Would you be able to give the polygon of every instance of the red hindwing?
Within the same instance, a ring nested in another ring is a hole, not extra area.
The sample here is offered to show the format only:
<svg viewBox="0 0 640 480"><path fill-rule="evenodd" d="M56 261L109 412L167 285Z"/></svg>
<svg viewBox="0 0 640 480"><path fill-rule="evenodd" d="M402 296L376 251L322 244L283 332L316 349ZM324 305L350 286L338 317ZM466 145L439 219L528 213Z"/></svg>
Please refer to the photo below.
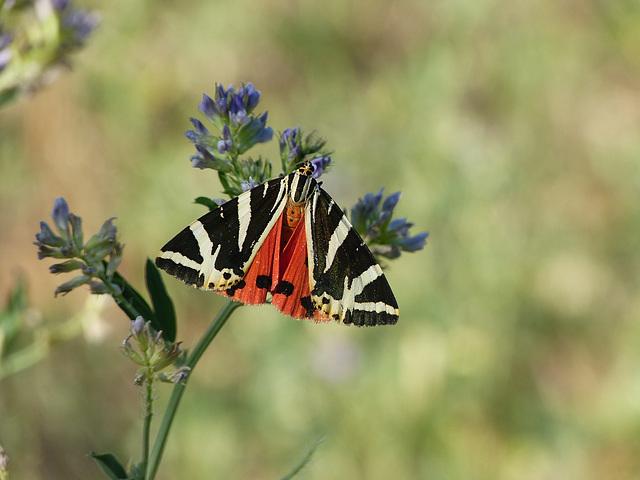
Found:
<svg viewBox="0 0 640 480"><path fill-rule="evenodd" d="M273 296L271 303L284 314L300 319L312 319L316 321L329 321L330 319L316 308L311 299L310 292L309 271L307 257L307 241L303 209L298 209L294 224L291 220L290 209L285 209L260 248L243 279L239 284L223 293L235 300L254 305L265 303L268 291Z"/></svg>

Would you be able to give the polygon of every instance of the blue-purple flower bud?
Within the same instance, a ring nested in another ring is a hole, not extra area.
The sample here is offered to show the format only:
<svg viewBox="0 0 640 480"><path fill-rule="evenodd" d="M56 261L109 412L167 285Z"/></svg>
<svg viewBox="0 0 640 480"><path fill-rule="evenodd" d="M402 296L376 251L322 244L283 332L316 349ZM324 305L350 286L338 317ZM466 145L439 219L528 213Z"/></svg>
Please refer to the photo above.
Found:
<svg viewBox="0 0 640 480"><path fill-rule="evenodd" d="M369 193L351 209L351 220L354 227L363 237L367 243L371 245L371 249L374 254L393 259L399 257L403 251L413 252L422 249L426 243L427 233L422 233L413 237L409 237L409 229L414 225L405 218L392 220L392 216L401 196L401 192L397 192L388 196L380 206L384 192L384 187L376 195Z"/></svg>
<svg viewBox="0 0 640 480"><path fill-rule="evenodd" d="M248 181L242 181L241 184L242 191L245 192L254 188L258 186L260 184L253 179L250 176Z"/></svg>
<svg viewBox="0 0 640 480"><path fill-rule="evenodd" d="M246 99L247 97L246 104L246 109L248 113L251 113L258 104L260 99L261 92L256 90L252 83L248 83L245 89Z"/></svg>
<svg viewBox="0 0 640 480"><path fill-rule="evenodd" d="M198 106L199 111L213 123L216 124L221 117L221 113L218 108L218 104L206 94L203 94L203 98L201 102Z"/></svg>
<svg viewBox="0 0 640 480"><path fill-rule="evenodd" d="M387 222L391 217L396 206L401 196L401 192L397 192L390 195L384 200L380 213L378 217L378 223L383 224Z"/></svg>
<svg viewBox="0 0 640 480"><path fill-rule="evenodd" d="M314 167L314 171L312 177L315 179L319 178L323 173L325 168L331 161L331 156L321 156L323 157L318 157L311 159L311 163L312 163Z"/></svg>
<svg viewBox="0 0 640 480"><path fill-rule="evenodd" d="M40 221L41 232L36 234L36 238L38 242L33 242L37 245L44 245L56 247L60 247L66 245L66 241L54 233L47 223Z"/></svg>
<svg viewBox="0 0 640 480"><path fill-rule="evenodd" d="M412 237L399 238L394 241L394 243L400 246L402 250L406 251L411 252L417 251L423 249L426 244L426 240L428 236L428 232L424 232Z"/></svg>
<svg viewBox="0 0 640 480"><path fill-rule="evenodd" d="M219 154L225 154L230 150L233 145L233 141L231 137L231 133L228 125L225 124L222 131L223 135L223 139L218 142L217 146Z"/></svg>
<svg viewBox="0 0 640 480"><path fill-rule="evenodd" d="M54 201L54 207L51 215L57 228L59 232L63 238L68 239L69 237L69 208L67 203L65 199L60 197Z"/></svg>
<svg viewBox="0 0 640 480"><path fill-rule="evenodd" d="M52 265L49 267L50 273L54 274L65 273L70 272L75 270L84 269L85 265L83 261L72 259L67 261Z"/></svg>
<svg viewBox="0 0 640 480"><path fill-rule="evenodd" d="M247 112L245 108L243 99L239 94L235 94L229 108L229 117L233 126L238 127L244 125L248 121L247 116Z"/></svg>
<svg viewBox="0 0 640 480"><path fill-rule="evenodd" d="M82 221L80 217L70 213L69 216L69 221L71 225L72 229L72 237L75 248L79 250L83 248L83 240Z"/></svg>
<svg viewBox="0 0 640 480"><path fill-rule="evenodd" d="M54 293L54 296L57 296L59 294L65 295L74 289L80 286L87 284L91 279L91 277L84 275L80 275L67 282L64 283L57 288Z"/></svg>

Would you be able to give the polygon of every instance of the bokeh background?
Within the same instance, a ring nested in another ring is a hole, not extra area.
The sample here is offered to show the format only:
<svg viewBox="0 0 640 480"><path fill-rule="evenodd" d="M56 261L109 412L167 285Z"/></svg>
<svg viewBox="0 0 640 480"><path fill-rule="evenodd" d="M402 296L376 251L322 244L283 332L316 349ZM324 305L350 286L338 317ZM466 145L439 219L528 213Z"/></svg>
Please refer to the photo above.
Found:
<svg viewBox="0 0 640 480"><path fill-rule="evenodd" d="M142 289L144 264L171 236L204 211L192 198L220 195L216 173L190 168L191 145L183 135L204 91L213 96L215 83L253 82L264 97L258 110L269 111L270 124L277 132L299 124L323 134L334 151L333 171L323 177L325 189L345 208L371 190L404 191L397 212L431 234L426 250L390 262L387 274L402 310L397 326L361 329L292 321L268 306L238 309L195 370L174 427L159 479L272 479L284 476L319 437L325 439L301 479L640 479L640 3L620 0L561 1L455 0L198 1L112 0L76 3L100 10L103 22L68 70L44 91L0 111L0 293L4 302L21 277L28 283L29 313L21 347L37 341L43 360L0 379L0 443L9 453L12 479L101 478L88 451L112 451L125 461L140 458L141 407L132 379L136 369L116 349L127 334L128 321L108 299L91 298L83 289L54 300L53 289L67 278L54 278L32 244L40 220L48 220L54 198L64 196L90 233L114 215L126 250L121 272ZM166 277L179 317L179 339L192 346L224 303L221 297L192 290ZM255 151L279 162L275 141ZM158 389L159 413L171 390Z"/></svg>

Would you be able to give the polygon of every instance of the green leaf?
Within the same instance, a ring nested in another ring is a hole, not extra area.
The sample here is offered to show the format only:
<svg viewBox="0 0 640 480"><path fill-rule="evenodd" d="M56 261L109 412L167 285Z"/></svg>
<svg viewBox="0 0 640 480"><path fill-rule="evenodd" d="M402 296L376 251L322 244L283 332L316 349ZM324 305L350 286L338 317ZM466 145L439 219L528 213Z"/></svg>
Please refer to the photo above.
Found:
<svg viewBox="0 0 640 480"><path fill-rule="evenodd" d="M194 203L202 205L206 207L211 211L216 209L220 206L208 197L200 196L200 197L195 198Z"/></svg>
<svg viewBox="0 0 640 480"><path fill-rule="evenodd" d="M145 321L151 321L152 325L155 329L157 323L153 311L147 302L129 282L116 271L113 276L112 283L116 284L121 289L123 297L129 304L122 304L116 301L119 306L131 320L135 320L139 314L143 317Z"/></svg>
<svg viewBox="0 0 640 480"><path fill-rule="evenodd" d="M107 476L113 480L132 480L133 477L130 477L126 472L124 468L112 453L98 454L91 452L89 455L97 461L100 468Z"/></svg>
<svg viewBox="0 0 640 480"><path fill-rule="evenodd" d="M147 287L153 307L155 315L156 325L152 320L152 326L157 330L162 330L164 339L170 342L175 341L177 331L175 309L172 301L166 290L165 286L160 273L153 261L147 258L145 273Z"/></svg>

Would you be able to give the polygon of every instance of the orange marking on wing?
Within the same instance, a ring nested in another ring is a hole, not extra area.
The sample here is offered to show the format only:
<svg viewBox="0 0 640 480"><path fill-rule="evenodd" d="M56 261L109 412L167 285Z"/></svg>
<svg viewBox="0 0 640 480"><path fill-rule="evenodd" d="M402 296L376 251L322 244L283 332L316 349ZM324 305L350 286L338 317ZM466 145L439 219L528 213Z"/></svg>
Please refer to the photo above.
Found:
<svg viewBox="0 0 640 480"><path fill-rule="evenodd" d="M281 245L281 250L283 250L292 236L303 215L303 211L301 207L293 204L288 204L283 215Z"/></svg>

